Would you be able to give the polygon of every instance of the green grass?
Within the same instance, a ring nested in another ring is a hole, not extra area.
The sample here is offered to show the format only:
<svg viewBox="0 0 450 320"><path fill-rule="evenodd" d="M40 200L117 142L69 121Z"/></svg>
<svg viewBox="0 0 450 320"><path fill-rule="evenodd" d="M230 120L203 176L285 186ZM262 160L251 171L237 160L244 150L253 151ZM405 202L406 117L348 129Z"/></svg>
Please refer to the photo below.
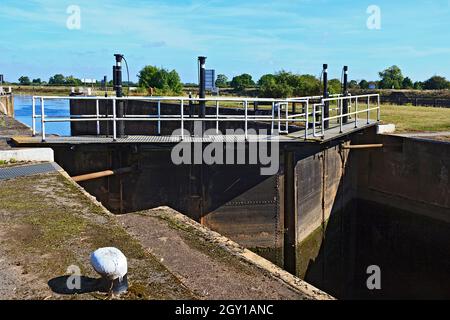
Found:
<svg viewBox="0 0 450 320"><path fill-rule="evenodd" d="M431 131L435 132L442 131L450 131L450 108L418 107L410 106L382 105L381 116L383 123L390 123L395 124L398 132L418 132ZM370 117L375 118L375 113Z"/></svg>

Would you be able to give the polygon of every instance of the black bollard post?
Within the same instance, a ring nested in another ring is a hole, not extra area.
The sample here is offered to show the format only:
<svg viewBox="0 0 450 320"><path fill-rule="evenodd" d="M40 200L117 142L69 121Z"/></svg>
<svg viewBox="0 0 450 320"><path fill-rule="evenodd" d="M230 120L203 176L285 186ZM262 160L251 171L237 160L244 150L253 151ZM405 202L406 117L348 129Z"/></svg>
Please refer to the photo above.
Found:
<svg viewBox="0 0 450 320"><path fill-rule="evenodd" d="M113 68L114 82L114 89L116 92L116 97L120 98L123 97L122 76L122 63L123 55L119 54L115 54L116 64ZM117 109L116 112L118 118L124 118L124 103L122 100L118 100L116 104ZM117 137L124 137L125 133L124 121L117 121Z"/></svg>
<svg viewBox="0 0 450 320"><path fill-rule="evenodd" d="M206 65L206 57L200 56L199 58L198 56L199 66L199 98L201 99L205 99L206 97L206 69L205 71ZM206 115L206 105L205 101L200 101L199 106L199 118L204 119ZM205 123L206 122L202 121L202 134L204 133L205 129Z"/></svg>
<svg viewBox="0 0 450 320"><path fill-rule="evenodd" d="M344 97L347 97L349 93L348 90L348 66L344 66L343 73L344 71L343 87L343 91L342 93ZM344 115L348 113L348 100L346 99L344 100L343 101L343 109L342 111ZM348 123L348 116L344 116L342 120L344 124Z"/></svg>
<svg viewBox="0 0 450 320"><path fill-rule="evenodd" d="M324 63L323 68L323 98L326 99L329 97L328 88L328 65ZM329 109L329 102L325 102L324 105L324 111L322 115L323 118L329 118L330 114ZM329 128L329 120L325 120L324 123L324 128L327 129Z"/></svg>

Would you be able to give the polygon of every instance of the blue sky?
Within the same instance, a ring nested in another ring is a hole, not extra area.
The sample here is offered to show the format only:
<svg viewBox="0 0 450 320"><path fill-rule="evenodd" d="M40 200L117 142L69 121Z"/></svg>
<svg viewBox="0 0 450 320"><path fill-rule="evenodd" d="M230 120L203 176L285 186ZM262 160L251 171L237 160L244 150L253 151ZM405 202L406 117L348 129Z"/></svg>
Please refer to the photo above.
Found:
<svg viewBox="0 0 450 320"><path fill-rule="evenodd" d="M383 0L283 0L275 1L253 0L173 0L169 1L117 0L0 0L0 70L10 82L22 75L48 80L51 75L58 73L84 78L102 78L103 74L111 78L111 68L114 62L113 53L124 53L129 63L132 80L144 65L150 64L177 70L184 82L197 82L196 56L204 54L208 57L207 66L230 77L245 72L250 73L257 79L263 74L282 70L319 75L322 63L329 63L331 77L340 77L342 65L349 64L352 79L378 79L378 71L395 64L401 67L405 75L417 80L424 80L436 74L450 78L450 0L391 1ZM70 30L65 26L69 15L66 10L72 4L81 8L81 30ZM365 24L370 15L366 12L369 5L377 5L381 10L381 30L369 30Z"/></svg>

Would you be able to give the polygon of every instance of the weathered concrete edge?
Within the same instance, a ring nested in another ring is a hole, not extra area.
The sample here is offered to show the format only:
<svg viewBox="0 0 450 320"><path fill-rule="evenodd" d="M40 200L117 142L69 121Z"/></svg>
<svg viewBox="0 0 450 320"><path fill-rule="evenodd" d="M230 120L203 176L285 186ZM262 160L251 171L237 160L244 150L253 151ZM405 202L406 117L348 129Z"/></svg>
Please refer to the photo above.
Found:
<svg viewBox="0 0 450 320"><path fill-rule="evenodd" d="M102 210L104 214L105 214L111 217L115 217L115 215L109 211L106 207L104 207L102 203L98 201L95 197L90 194L83 188L73 180L70 176L65 170L61 168L61 169L57 171L71 184L78 190L89 200L96 206Z"/></svg>
<svg viewBox="0 0 450 320"><path fill-rule="evenodd" d="M244 248L235 242L213 231L169 207L161 207L153 209L155 210L159 209L169 213L171 218L182 224L184 224L196 229L199 232L207 239L219 246L231 254L255 266L259 269L267 273L272 277L286 284L293 289L302 293L309 299L314 300L335 300L335 298L295 276L282 269L276 265L262 257L249 250Z"/></svg>
<svg viewBox="0 0 450 320"><path fill-rule="evenodd" d="M396 129L396 128L395 124L379 124L377 127L377 134L391 134L395 133Z"/></svg>
<svg viewBox="0 0 450 320"><path fill-rule="evenodd" d="M155 210L162 209L166 212L172 212L171 217L181 223L186 224L194 228L202 234L206 238L220 246L231 254L238 257L255 266L259 269L267 273L272 277L281 281L297 291L301 292L308 298L314 300L335 300L335 298L315 287L289 273L267 260L249 250L242 247L238 244L223 236L218 233L211 230L178 212L168 207L155 208ZM112 217L116 217L94 197L79 185L62 169L58 172L65 178L93 203L101 209L106 214Z"/></svg>
<svg viewBox="0 0 450 320"><path fill-rule="evenodd" d="M22 149L4 150L0 150L0 160L5 161L10 161L13 159L17 161L37 161L54 162L54 153L53 149L49 148L33 148L29 149Z"/></svg>

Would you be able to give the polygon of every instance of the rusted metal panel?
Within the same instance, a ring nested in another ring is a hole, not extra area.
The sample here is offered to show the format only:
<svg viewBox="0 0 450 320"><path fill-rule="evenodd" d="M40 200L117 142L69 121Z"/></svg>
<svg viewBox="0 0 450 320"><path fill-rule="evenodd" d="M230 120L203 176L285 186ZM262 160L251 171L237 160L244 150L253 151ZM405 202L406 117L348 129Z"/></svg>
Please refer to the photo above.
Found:
<svg viewBox="0 0 450 320"><path fill-rule="evenodd" d="M225 192L220 196L212 197L215 199L224 199L231 198L227 202L220 206L216 206L221 202L209 201L215 208L203 217L202 222L211 229L217 231L235 241L248 248L261 250L266 253L268 258L272 258L273 262L280 263L281 258L283 241L282 230L283 229L280 208L280 190L279 185L280 175L265 177L262 181L259 174L241 176L240 186L235 186L233 191L231 187L233 183L224 184L222 188ZM214 194L209 191L209 195Z"/></svg>

